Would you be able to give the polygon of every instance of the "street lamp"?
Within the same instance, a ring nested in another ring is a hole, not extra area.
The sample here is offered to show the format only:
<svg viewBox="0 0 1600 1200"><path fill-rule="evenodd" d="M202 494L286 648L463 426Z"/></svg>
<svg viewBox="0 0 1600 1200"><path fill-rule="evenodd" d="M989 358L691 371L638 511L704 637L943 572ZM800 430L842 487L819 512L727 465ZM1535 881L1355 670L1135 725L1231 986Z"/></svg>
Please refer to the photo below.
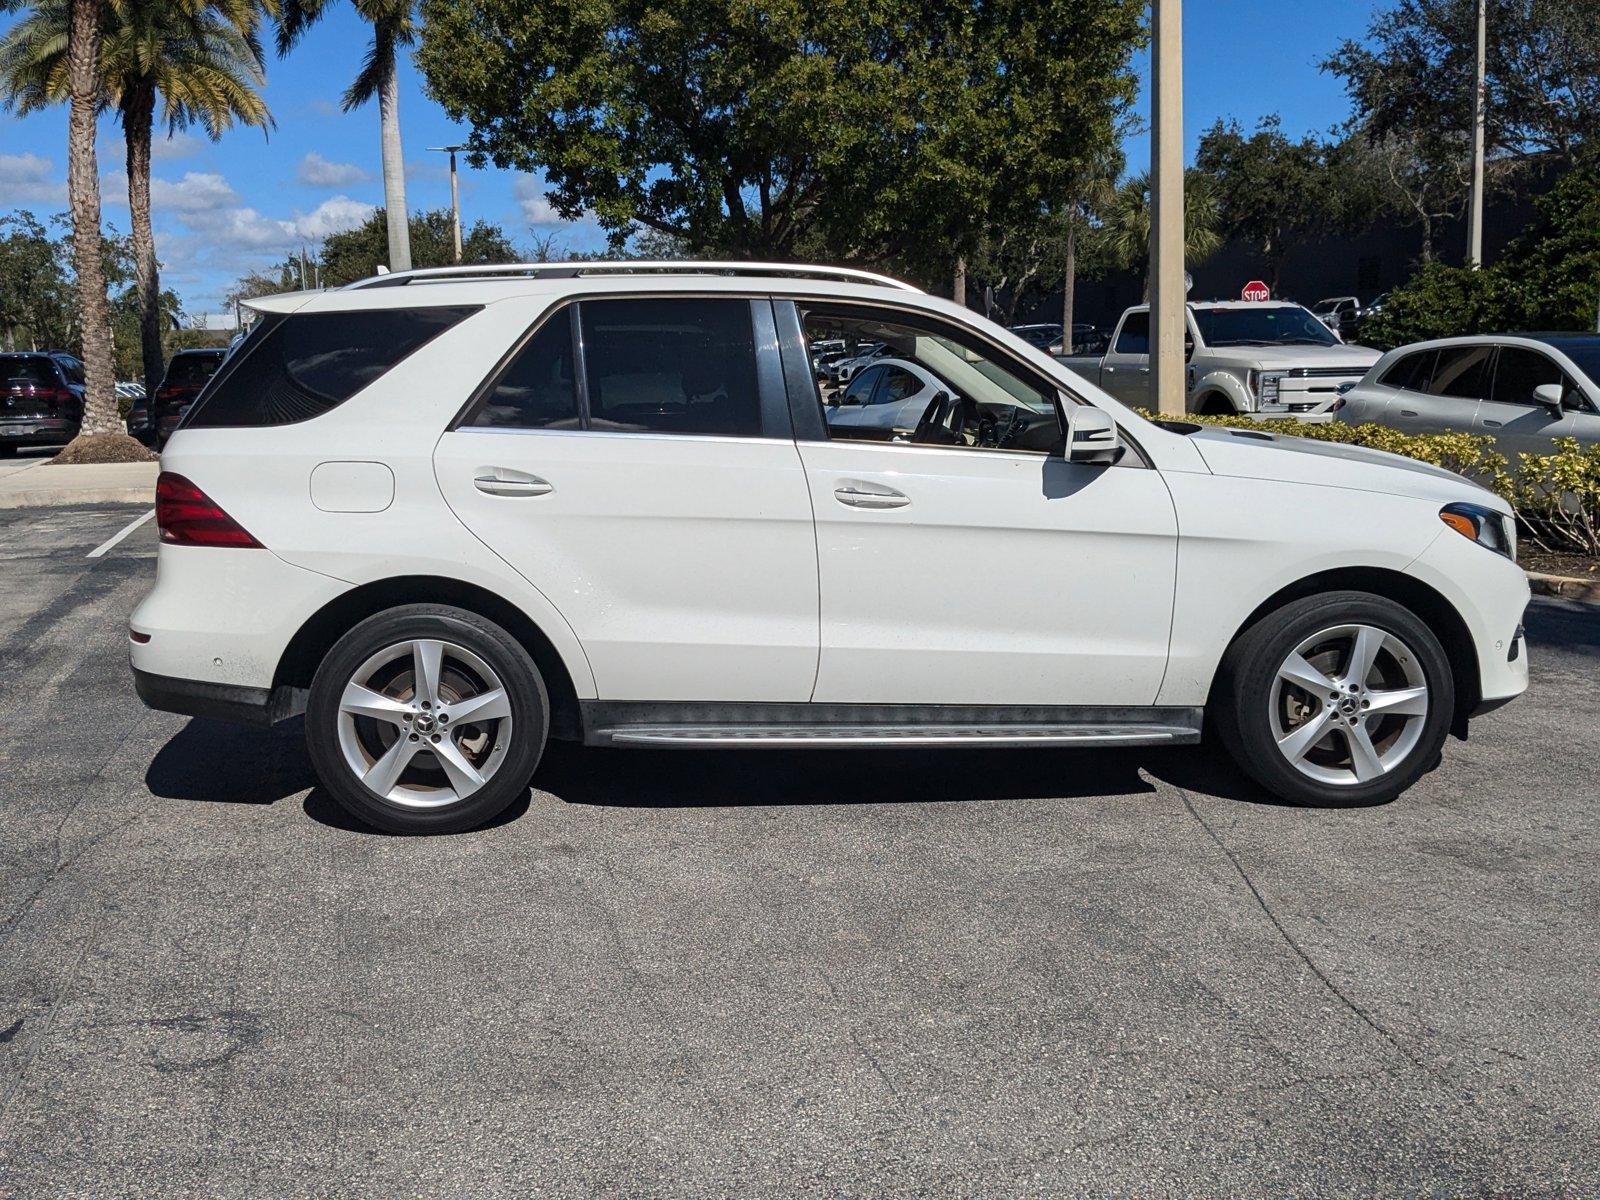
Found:
<svg viewBox="0 0 1600 1200"><path fill-rule="evenodd" d="M1182 0L1152 0L1152 215L1150 245L1151 269L1151 361L1156 409L1163 416L1182 417L1186 410L1185 352L1186 317L1182 61Z"/></svg>
<svg viewBox="0 0 1600 1200"><path fill-rule="evenodd" d="M449 153L449 164L454 256L454 262L460 265L462 258L462 244L456 154L468 148L464 143L438 147L427 147L429 151Z"/></svg>

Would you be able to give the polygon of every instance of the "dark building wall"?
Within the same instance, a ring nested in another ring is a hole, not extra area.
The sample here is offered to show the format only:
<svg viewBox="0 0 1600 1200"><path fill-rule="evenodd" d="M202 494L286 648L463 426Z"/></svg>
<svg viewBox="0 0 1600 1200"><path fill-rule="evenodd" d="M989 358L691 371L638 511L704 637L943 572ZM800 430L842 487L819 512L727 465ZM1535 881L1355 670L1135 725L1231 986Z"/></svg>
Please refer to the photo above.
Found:
<svg viewBox="0 0 1600 1200"><path fill-rule="evenodd" d="M1361 234L1308 241L1291 248L1284 261L1276 297L1310 304L1329 296L1356 295L1365 303L1405 282L1413 274L1421 257L1422 225L1388 218ZM1238 299L1244 285L1255 279L1270 280L1267 265L1251 246L1231 240L1206 262L1192 269L1192 300ZM1078 279L1074 318L1110 329L1127 306L1142 302L1144 278L1131 272L1114 272L1101 279ZM1485 262L1494 262L1534 216L1533 200L1555 181L1535 176L1517 194L1491 199L1485 218ZM1464 219L1435 221L1433 240L1437 258L1456 266L1464 262L1467 237ZM1062 297L1059 286L1017 321L1061 321Z"/></svg>

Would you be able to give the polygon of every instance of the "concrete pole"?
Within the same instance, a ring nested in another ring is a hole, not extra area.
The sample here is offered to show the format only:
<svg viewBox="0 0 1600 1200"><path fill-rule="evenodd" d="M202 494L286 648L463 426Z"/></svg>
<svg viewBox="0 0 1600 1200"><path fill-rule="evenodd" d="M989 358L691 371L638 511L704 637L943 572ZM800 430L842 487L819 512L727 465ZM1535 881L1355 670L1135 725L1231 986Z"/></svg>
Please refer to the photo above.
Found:
<svg viewBox="0 0 1600 1200"><path fill-rule="evenodd" d="M1469 233L1468 258L1473 269L1481 267L1483 260L1483 235L1485 156L1486 96L1486 0L1478 0L1477 12L1476 72L1474 90L1472 189L1469 216Z"/></svg>
<svg viewBox="0 0 1600 1200"><path fill-rule="evenodd" d="M1182 0L1152 0L1152 108L1151 343L1152 391L1159 414L1178 418L1186 413L1185 356L1185 259L1182 61Z"/></svg>
<svg viewBox="0 0 1600 1200"><path fill-rule="evenodd" d="M454 262L459 265L462 260L462 241L459 200L456 151L453 147L449 153L449 163L453 234Z"/></svg>

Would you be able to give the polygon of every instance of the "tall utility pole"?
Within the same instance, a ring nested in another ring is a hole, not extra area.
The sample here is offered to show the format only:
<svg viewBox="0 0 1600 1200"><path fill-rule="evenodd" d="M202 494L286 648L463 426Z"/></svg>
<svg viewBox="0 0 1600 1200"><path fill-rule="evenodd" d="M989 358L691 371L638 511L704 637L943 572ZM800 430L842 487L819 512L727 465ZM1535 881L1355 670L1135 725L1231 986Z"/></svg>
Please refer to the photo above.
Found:
<svg viewBox="0 0 1600 1200"><path fill-rule="evenodd" d="M449 166L454 254L454 262L459 265L462 260L462 243L456 154L468 148L462 144L437 147L428 147L430 151L449 153Z"/></svg>
<svg viewBox="0 0 1600 1200"><path fill-rule="evenodd" d="M1186 413L1185 357L1184 348L1186 325L1182 63L1182 0L1152 0L1152 218L1150 242L1151 276L1151 360L1156 408L1162 416L1181 417Z"/></svg>
<svg viewBox="0 0 1600 1200"><path fill-rule="evenodd" d="M1469 214L1469 236L1468 257L1474 270L1483 264L1483 247L1486 102L1486 0L1478 0L1477 11L1476 73L1473 94L1474 111L1473 124L1473 157L1471 199Z"/></svg>

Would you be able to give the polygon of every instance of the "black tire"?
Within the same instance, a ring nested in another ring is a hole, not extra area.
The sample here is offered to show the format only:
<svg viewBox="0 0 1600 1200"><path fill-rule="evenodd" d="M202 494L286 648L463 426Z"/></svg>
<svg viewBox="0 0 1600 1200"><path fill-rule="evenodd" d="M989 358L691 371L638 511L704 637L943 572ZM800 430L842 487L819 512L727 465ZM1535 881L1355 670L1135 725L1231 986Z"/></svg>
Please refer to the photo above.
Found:
<svg viewBox="0 0 1600 1200"><path fill-rule="evenodd" d="M359 821L389 832L407 834L450 833L474 828L492 819L525 794L543 751L548 733L549 698L539 671L523 646L496 624L472 612L441 605L419 604L394 608L366 619L345 634L326 655L313 680L306 715L306 741L319 780L337 802ZM503 758L481 786L466 797L437 807L419 808L397 803L367 787L347 761L340 739L340 701L347 685L364 663L387 648L414 639L434 639L459 646L483 661L499 678L510 704L511 730Z"/></svg>
<svg viewBox="0 0 1600 1200"><path fill-rule="evenodd" d="M1230 755L1244 772L1275 796L1298 805L1333 807L1379 804L1392 800L1440 761L1440 751L1452 724L1455 702L1454 679L1449 661L1437 637L1414 613L1390 599L1359 591L1339 591L1303 598L1265 615L1238 637L1223 659L1208 714ZM1428 689L1428 708L1416 744L1382 775L1367 782L1332 783L1314 779L1296 768L1279 749L1272 710L1279 668L1299 644L1323 630L1346 624L1369 625L1395 637L1412 650Z"/></svg>

